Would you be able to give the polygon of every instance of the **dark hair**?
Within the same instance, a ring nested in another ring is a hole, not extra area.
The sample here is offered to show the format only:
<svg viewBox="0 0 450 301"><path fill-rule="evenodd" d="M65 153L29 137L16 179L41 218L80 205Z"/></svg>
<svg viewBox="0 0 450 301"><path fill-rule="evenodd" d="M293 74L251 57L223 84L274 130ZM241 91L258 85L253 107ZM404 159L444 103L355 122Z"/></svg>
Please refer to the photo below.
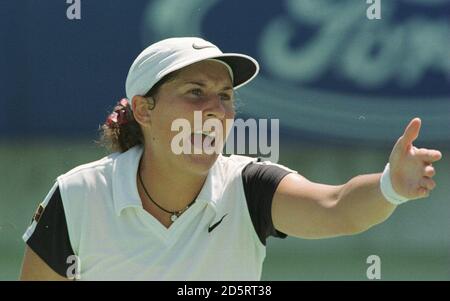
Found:
<svg viewBox="0 0 450 301"><path fill-rule="evenodd" d="M115 107L112 113L108 115L108 117L105 122L100 128L100 144L109 150L115 152L124 152L133 147L144 143L144 138L142 130L139 124L135 119L130 105L123 105L119 103ZM155 108L156 102L155 97L161 86L171 80L173 80L177 72L172 72L165 76L152 87L143 97L153 97L154 104L151 109ZM111 114L118 113L118 118L114 121L111 120ZM127 122L120 122L124 118Z"/></svg>

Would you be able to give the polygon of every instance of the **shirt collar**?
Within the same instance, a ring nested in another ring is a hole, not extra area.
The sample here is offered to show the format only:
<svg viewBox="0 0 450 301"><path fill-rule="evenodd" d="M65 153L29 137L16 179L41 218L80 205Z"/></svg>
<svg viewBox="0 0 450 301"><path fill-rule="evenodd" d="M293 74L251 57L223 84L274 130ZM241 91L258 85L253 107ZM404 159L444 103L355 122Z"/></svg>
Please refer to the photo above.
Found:
<svg viewBox="0 0 450 301"><path fill-rule="evenodd" d="M140 159L143 152L143 147L138 145L117 156L114 162L113 167L112 186L113 184L113 199L116 215L119 217L123 209L130 207L135 207L142 208L141 200L137 188L136 177ZM220 161L222 157L221 153L209 171L207 177L199 194L196 199L196 202L201 203L208 204L217 211L217 204L221 197L223 189L222 181L218 180L221 176L220 169Z"/></svg>
<svg viewBox="0 0 450 301"><path fill-rule="evenodd" d="M204 203L210 205L213 209L217 210L217 204L221 197L223 188L222 182L218 180L219 172L219 160L222 158L220 154L216 161L213 165L208 172L207 178L206 179L200 192L197 197L196 202Z"/></svg>
<svg viewBox="0 0 450 301"><path fill-rule="evenodd" d="M139 194L137 189L136 178L139 162L143 152L143 146L136 146L117 156L114 162L113 167L112 183L113 189L113 198L115 211L118 216L121 214L122 210L128 207L142 207L142 205Z"/></svg>

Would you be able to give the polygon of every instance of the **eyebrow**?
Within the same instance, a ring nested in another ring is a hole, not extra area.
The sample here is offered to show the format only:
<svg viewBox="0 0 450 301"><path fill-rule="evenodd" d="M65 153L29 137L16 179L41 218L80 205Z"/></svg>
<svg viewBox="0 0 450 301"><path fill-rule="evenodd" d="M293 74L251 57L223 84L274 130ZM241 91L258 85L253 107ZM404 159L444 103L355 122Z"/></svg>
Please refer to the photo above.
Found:
<svg viewBox="0 0 450 301"><path fill-rule="evenodd" d="M200 81L184 81L183 83L184 85L189 84L197 85L201 87L206 87L206 84L204 82ZM232 90L233 90L233 87L231 86L226 86L222 88L221 91Z"/></svg>

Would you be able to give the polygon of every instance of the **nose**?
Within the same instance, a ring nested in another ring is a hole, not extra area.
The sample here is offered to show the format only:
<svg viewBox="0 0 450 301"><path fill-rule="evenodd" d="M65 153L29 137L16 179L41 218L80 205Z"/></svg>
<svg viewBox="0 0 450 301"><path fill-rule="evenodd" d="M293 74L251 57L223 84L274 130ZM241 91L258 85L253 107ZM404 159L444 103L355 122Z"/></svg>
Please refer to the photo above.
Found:
<svg viewBox="0 0 450 301"><path fill-rule="evenodd" d="M203 110L204 116L208 118L216 118L222 120L226 117L227 109L221 99L219 95L211 95L205 103L205 106Z"/></svg>

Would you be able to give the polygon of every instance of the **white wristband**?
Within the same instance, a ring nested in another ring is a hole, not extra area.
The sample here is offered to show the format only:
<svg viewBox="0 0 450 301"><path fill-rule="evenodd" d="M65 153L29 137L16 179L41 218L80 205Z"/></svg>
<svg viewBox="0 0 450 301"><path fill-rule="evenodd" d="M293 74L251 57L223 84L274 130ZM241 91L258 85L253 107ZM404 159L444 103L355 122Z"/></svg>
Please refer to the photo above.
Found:
<svg viewBox="0 0 450 301"><path fill-rule="evenodd" d="M409 200L409 199L405 197L400 195L396 192L395 191L392 185L390 177L390 167L389 163L387 163L385 168L381 177L380 181L380 185L381 191L386 200L395 205L399 205Z"/></svg>

